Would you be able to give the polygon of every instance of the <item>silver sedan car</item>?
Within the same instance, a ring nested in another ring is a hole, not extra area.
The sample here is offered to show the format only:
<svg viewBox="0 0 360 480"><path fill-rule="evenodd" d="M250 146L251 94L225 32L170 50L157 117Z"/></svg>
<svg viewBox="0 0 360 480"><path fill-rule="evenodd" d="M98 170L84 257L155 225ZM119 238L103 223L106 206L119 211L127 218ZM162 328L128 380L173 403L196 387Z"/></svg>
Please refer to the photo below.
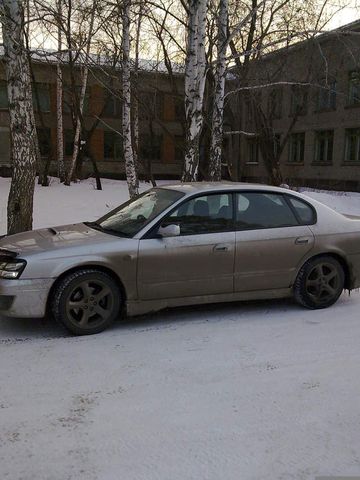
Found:
<svg viewBox="0 0 360 480"><path fill-rule="evenodd" d="M350 218L336 212L322 204L290 190L266 186L234 183L194 183L165 186L152 189L120 206L97 221L41 229L5 237L0 242L0 313L5 316L28 317L42 317L50 313L74 334L90 334L100 332L122 315L132 316L175 306L255 299L270 299L294 296L301 305L310 308L323 308L331 305L337 300L344 288L350 290L360 286L360 218Z"/></svg>

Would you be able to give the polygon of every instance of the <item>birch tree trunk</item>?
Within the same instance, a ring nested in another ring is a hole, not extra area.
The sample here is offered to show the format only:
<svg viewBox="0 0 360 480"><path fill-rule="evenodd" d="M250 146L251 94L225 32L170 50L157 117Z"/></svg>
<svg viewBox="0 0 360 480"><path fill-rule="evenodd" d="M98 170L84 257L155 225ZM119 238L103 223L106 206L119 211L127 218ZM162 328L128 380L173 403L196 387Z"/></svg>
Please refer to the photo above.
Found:
<svg viewBox="0 0 360 480"><path fill-rule="evenodd" d="M83 111L86 92L88 76L88 68L86 65L83 69L82 76L81 93L80 91L79 103L77 111L77 117L75 133L74 140L74 145L72 157L69 171L66 183L66 185L70 185L74 175L76 164L80 149L81 136L82 120ZM88 40L86 46L86 53L85 60L87 63L90 52L91 41L93 33L95 15L96 7L96 0L94 0L91 13L89 30L88 35Z"/></svg>
<svg viewBox="0 0 360 480"><path fill-rule="evenodd" d="M188 18L188 32L187 51L185 71L185 102L186 124L185 159L182 177L182 181L196 181L198 173L199 159L200 137L203 125L203 109L204 93L206 78L206 58L205 51L206 19L208 0L190 0Z"/></svg>
<svg viewBox="0 0 360 480"><path fill-rule="evenodd" d="M58 11L58 20L59 24L57 30L58 54L59 56L57 64L57 72L56 95L57 121L57 161L58 175L60 182L64 182L66 176L64 160L64 141L63 118L63 113L62 109L63 105L63 83L62 76L61 59L62 43L61 28L60 23L62 20L62 0L58 0L57 13Z"/></svg>
<svg viewBox="0 0 360 480"><path fill-rule="evenodd" d="M212 116L211 143L210 151L209 174L209 179L213 181L221 181L221 175L222 146L223 134L224 99L226 72L227 29L228 21L228 0L220 0L219 3L218 29L217 42L217 57L215 77L215 83Z"/></svg>
<svg viewBox="0 0 360 480"><path fill-rule="evenodd" d="M133 136L133 152L135 167L137 175L137 187L139 187L139 181L138 179L140 167L139 152L139 101L138 99L139 95L139 91L138 87L139 83L139 54L140 42L143 4L140 3L139 7L137 23L135 43L135 62L133 76L132 100Z"/></svg>
<svg viewBox="0 0 360 480"><path fill-rule="evenodd" d="M123 101L122 122L123 146L125 165L125 170L130 198L138 195L138 182L135 162L132 143L131 120L131 77L130 54L130 0L129 0L124 3L123 21L122 56L122 77Z"/></svg>
<svg viewBox="0 0 360 480"><path fill-rule="evenodd" d="M12 178L7 207L8 233L11 234L31 229L33 217L33 198L36 172L35 129L29 66L24 40L24 15L23 4L17 0L0 0L0 13L3 33L4 55L9 103L11 149L12 171Z"/></svg>
<svg viewBox="0 0 360 480"><path fill-rule="evenodd" d="M27 55L27 59L29 67L29 71L30 81L33 85L34 91L33 91L39 115L41 118L41 112L39 106L39 98L38 93L35 82L35 78L32 67L31 63L30 46L29 42L30 36L30 1L28 0L25 3L25 7L26 13L25 18L26 28L24 28L25 46L25 50ZM33 138L36 158L36 168L38 175L38 183L44 186L48 186L48 179L45 170L45 165L43 165L39 144L37 132L35 127ZM35 114L34 113L34 109L33 107L31 113L33 116L32 123L36 126Z"/></svg>

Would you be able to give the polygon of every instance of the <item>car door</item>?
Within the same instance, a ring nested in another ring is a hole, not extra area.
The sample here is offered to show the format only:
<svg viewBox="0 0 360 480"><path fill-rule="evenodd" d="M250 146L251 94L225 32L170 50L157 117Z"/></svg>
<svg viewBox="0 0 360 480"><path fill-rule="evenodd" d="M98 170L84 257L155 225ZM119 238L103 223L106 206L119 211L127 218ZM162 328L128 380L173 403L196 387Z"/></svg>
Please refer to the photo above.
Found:
<svg viewBox="0 0 360 480"><path fill-rule="evenodd" d="M292 196L257 191L237 193L235 202L236 218L236 250L234 280L234 288L235 292L288 288L294 280L297 270L303 259L314 246L314 237L308 225L315 222L316 214L310 205Z"/></svg>
<svg viewBox="0 0 360 480"><path fill-rule="evenodd" d="M185 297L203 295L210 295L233 292L233 276L235 252L235 235L233 219L232 193L219 193L202 195L186 200L161 222L161 226L174 225L180 225L180 236L162 238L157 235L157 229L153 230L147 237L140 240L139 248L137 281L139 298L143 300Z"/></svg>

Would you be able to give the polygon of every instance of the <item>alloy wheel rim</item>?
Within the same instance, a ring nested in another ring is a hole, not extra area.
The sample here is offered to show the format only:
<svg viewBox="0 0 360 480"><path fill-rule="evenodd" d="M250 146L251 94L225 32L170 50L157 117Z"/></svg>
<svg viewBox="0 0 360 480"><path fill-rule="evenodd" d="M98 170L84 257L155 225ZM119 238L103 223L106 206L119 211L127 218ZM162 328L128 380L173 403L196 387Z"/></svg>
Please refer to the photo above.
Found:
<svg viewBox="0 0 360 480"><path fill-rule="evenodd" d="M108 285L99 280L85 280L80 283L73 289L68 297L66 304L66 311L69 319L77 326L84 328L94 328L107 321L113 311L114 301L114 297L112 292Z"/></svg>
<svg viewBox="0 0 360 480"><path fill-rule="evenodd" d="M313 300L315 303L319 304L326 303L336 297L339 291L340 279L339 273L336 267L330 263L320 263L312 269L307 277L305 287L308 294Z"/></svg>

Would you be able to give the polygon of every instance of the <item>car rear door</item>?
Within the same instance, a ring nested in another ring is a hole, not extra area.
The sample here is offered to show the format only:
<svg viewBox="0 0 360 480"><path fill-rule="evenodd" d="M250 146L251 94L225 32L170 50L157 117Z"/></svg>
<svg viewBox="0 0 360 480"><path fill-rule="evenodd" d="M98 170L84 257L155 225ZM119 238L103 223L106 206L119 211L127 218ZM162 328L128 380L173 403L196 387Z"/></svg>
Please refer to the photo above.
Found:
<svg viewBox="0 0 360 480"><path fill-rule="evenodd" d="M229 293L233 293L233 277L235 253L235 235L233 219L233 205L231 193L221 193L203 195L187 200L160 223L164 226L173 224L180 225L180 236L165 238L158 238L155 231L149 238L140 239L139 247L137 281L139 298L143 300L172 298Z"/></svg>
<svg viewBox="0 0 360 480"><path fill-rule="evenodd" d="M296 273L304 258L310 252L314 245L314 237L307 223L313 222L313 210L303 202L290 196L268 192L253 192L241 192L236 195L236 249L234 279L234 288L235 292L289 288L294 280ZM299 205L289 200L291 198L295 199Z"/></svg>

